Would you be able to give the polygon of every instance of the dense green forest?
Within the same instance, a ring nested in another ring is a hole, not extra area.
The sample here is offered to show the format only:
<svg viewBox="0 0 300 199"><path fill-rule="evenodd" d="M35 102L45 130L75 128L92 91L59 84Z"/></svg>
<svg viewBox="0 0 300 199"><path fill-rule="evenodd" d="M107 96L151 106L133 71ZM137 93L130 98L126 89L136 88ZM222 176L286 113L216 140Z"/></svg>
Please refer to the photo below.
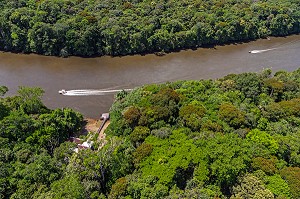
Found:
<svg viewBox="0 0 300 199"><path fill-rule="evenodd" d="M211 198L250 199L296 199L300 198L300 69L293 72L279 71L272 75L271 70L267 69L259 73L231 74L217 80L178 81L170 83L147 85L136 89L129 93L125 92L118 93L111 108L111 122L107 130L107 143L103 146L99 140L93 150L80 150L78 154L73 151L75 145L70 142L65 142L70 135L80 129L83 116L67 108L52 110L48 109L41 103L42 89L21 87L17 96L0 98L0 198L21 199L25 198L42 199L102 199L106 198L113 199L120 198L135 199L144 198L187 199L192 198L207 199ZM7 87L1 87L0 92L2 96L7 92Z"/></svg>
<svg viewBox="0 0 300 199"><path fill-rule="evenodd" d="M0 199L12 198L16 199L33 198L37 198L41 197L42 193L47 190L50 185L54 187L57 182L65 175L66 169L66 161L73 153L74 144L70 142L64 142L75 132L81 129L83 120L82 115L68 108L52 110L50 110L43 105L41 98L43 94L43 90L39 88L35 88L19 87L18 95L10 97L2 97L8 90L6 86L1 86L0 89Z"/></svg>
<svg viewBox="0 0 300 199"><path fill-rule="evenodd" d="M74 55L79 56L123 55L140 53L159 52L167 52L182 49L256 39L270 36L282 36L300 32L300 0L143 0L55 0L0 0L0 50L29 53L33 52L38 54L64 56Z"/></svg>

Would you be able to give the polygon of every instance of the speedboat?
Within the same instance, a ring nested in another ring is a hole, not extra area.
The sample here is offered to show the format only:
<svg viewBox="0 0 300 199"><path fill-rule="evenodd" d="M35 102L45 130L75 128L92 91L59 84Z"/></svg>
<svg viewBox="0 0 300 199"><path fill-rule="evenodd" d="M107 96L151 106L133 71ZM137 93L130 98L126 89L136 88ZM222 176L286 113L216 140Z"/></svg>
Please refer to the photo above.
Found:
<svg viewBox="0 0 300 199"><path fill-rule="evenodd" d="M59 91L58 90L59 94L66 94L67 92L63 89Z"/></svg>
<svg viewBox="0 0 300 199"><path fill-rule="evenodd" d="M278 48L271 48L269 49L259 50L255 50L249 51L249 53L256 54L257 53L261 53L273 50L276 50Z"/></svg>

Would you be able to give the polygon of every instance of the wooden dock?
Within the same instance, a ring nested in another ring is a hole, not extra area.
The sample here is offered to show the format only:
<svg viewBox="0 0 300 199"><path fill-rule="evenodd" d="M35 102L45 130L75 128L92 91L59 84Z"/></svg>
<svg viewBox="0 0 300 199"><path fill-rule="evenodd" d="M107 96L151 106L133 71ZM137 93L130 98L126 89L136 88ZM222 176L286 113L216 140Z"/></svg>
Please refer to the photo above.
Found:
<svg viewBox="0 0 300 199"><path fill-rule="evenodd" d="M97 131L98 135L99 134L105 125L105 124L109 119L109 113L103 113L100 119L103 120L100 126Z"/></svg>

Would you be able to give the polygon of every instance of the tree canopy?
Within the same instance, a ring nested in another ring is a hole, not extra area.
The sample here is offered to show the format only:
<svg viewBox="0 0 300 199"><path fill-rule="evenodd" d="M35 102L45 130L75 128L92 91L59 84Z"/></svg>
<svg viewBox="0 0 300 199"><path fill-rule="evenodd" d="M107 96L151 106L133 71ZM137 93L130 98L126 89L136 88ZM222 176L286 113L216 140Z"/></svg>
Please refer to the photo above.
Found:
<svg viewBox="0 0 300 199"><path fill-rule="evenodd" d="M167 52L180 49L193 48L210 45L238 42L271 36L284 36L300 32L299 18L299 1L281 0L259 0L255 1L245 0L198 0L182 1L148 0L141 1L131 0L126 1L112 0L80 0L76 1L66 0L43 0L39 1L27 0L0 1L0 50L5 51L21 52L28 53L32 52L40 54L61 56L65 57L71 55L81 56L122 55L155 52ZM254 92L245 88L245 92L250 95ZM277 85L276 90L281 86Z"/></svg>
<svg viewBox="0 0 300 199"><path fill-rule="evenodd" d="M134 199L145 198L190 198L217 199L277 198L296 199L300 197L300 117L299 113L300 85L300 69L293 72L280 71L274 74L269 70L256 73L231 74L216 80L197 80L170 82L163 84L147 85L137 88L130 92L117 95L110 111L110 124L106 130L106 144L96 140L95 149L74 151L74 143L67 142L68 137L81 127L82 116L68 108L52 110L46 108L40 100L39 90L24 88L27 92L14 96L0 98L0 103L7 108L0 119L0 198L30 198L39 199L66 198L79 199L130 198ZM273 85L274 79L280 83L280 91ZM20 101L20 96L26 93L27 98ZM251 83L244 85L242 78ZM37 101L39 106L32 105Z"/></svg>

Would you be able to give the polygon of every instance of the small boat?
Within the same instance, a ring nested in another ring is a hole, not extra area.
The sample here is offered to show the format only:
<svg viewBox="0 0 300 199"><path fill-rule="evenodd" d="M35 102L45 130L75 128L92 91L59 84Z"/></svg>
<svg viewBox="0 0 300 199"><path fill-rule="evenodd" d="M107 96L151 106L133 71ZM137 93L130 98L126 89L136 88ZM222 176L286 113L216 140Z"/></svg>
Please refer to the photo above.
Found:
<svg viewBox="0 0 300 199"><path fill-rule="evenodd" d="M59 94L66 94L67 92L63 89L59 91L58 90Z"/></svg>
<svg viewBox="0 0 300 199"><path fill-rule="evenodd" d="M253 50L248 52L254 54L261 53L269 51L278 49L276 48L269 48L271 49L257 50Z"/></svg>

